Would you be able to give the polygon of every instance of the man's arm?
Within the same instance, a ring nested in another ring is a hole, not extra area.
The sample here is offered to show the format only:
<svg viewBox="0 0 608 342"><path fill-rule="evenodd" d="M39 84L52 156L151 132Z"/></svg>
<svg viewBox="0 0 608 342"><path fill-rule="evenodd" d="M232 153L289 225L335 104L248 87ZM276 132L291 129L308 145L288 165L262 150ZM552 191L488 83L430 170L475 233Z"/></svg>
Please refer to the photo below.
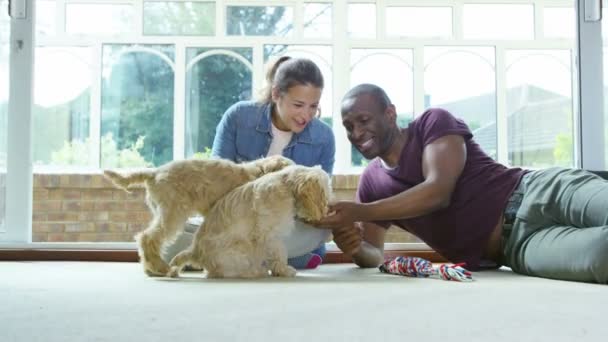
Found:
<svg viewBox="0 0 608 342"><path fill-rule="evenodd" d="M346 255L350 255L355 263L362 268L378 267L383 261L383 252L385 232L385 228L371 223L356 223L349 226L333 229L333 240L340 249Z"/></svg>
<svg viewBox="0 0 608 342"><path fill-rule="evenodd" d="M357 221L364 222L382 221L411 218L424 215L446 207L450 204L452 193L465 165L466 159L466 147L463 136L458 135L447 135L437 139L425 147L422 157L422 171L424 178L423 182L403 192L391 197L368 203L358 203L351 201L340 201L330 206L330 211L333 211L333 215L328 216L321 221L321 226L332 228L348 226Z"/></svg>
<svg viewBox="0 0 608 342"><path fill-rule="evenodd" d="M378 267L384 260L384 245L386 229L378 225L371 223L361 223L363 231L363 240L360 245L358 250L352 255L353 260L360 268L371 268Z"/></svg>
<svg viewBox="0 0 608 342"><path fill-rule="evenodd" d="M364 211L364 220L369 221L381 220L402 219L421 216L449 206L452 193L465 165L466 159L466 147L463 136L458 135L450 135L439 138L424 148L422 159L422 172L425 180L421 183L404 192L391 197L366 204Z"/></svg>

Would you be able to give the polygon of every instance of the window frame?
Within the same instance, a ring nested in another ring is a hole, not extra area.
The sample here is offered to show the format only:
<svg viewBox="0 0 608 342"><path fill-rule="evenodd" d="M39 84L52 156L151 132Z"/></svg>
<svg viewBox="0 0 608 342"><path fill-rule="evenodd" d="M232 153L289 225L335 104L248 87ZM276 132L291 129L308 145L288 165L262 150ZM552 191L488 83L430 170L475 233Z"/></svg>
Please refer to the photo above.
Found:
<svg viewBox="0 0 608 342"><path fill-rule="evenodd" d="M350 146L335 110L341 103L338 95L348 91L350 65L341 62L350 60L350 50L355 48L380 49L412 49L414 57L414 113L424 111L424 46L494 46L496 50L497 161L506 164L508 159L507 142L506 83L504 70L505 52L510 49L569 49L583 58L597 55L597 48L592 47L601 37L597 23L586 26L579 13L578 45L569 40L543 37L543 7L572 6L572 1L514 0L493 0L477 1L451 0L430 4L421 0L352 0L348 3L376 3L376 39L349 38L347 31L347 2L339 0L292 0L288 1L270 0L250 0L246 1L216 0L216 35L212 37L192 37L143 36L143 0L110 0L103 3L132 4L135 9L135 25L141 33L116 36L93 35L84 37L69 37L65 33L52 37L41 37L35 44L35 24L31 19L12 25L12 37L24 37L25 49L30 51L29 67L23 60L14 70L25 76L25 83L12 82L11 89L26 89L15 101L24 114L21 119L9 122L9 131L15 130L9 145L9 155L18 156L8 167L8 175L25 175L7 186L7 212L11 213L7 220L7 232L0 235L2 247L29 248L42 248L129 249L136 248L134 243L31 243L32 185L32 168L27 157L31 155L30 137L35 132L27 132L23 125L31 121L33 57L34 46L90 46L94 51L93 65L101 69L102 48L103 44L127 44L135 42L145 44L173 44L175 48L174 159L180 159L184 157L185 107L185 81L186 49L192 47L250 47L253 52L253 74L252 91L263 86L264 70L263 46L267 44L312 45L330 45L333 49L332 99L336 150L345 152L336 156L336 174L360 173L361 168L350 168ZM294 18L300 17L302 5L307 2L333 4L333 34L331 38L302 38L302 21L296 19L293 37L229 37L225 31L225 10L227 5L286 5L294 7ZM535 39L530 41L462 40L462 8L465 3L534 4ZM386 7L400 5L423 6L448 6L453 8L453 40L422 39L405 39L387 36L385 30ZM585 137L588 131L597 140L597 124L603 110L592 112L598 103L581 91L597 85L597 77L593 76L601 65L601 50L600 57L592 57L589 63L582 63L572 72L580 79L572 100L578 102L575 108L575 165L586 167L598 166L598 155L589 152L594 140ZM93 158L98 163L90 167L91 171L98 171L100 162L101 72L92 72L90 136L93 143ZM65 28L65 12L58 8L67 3L99 3L99 0L57 0L56 28ZM424 244L397 244L388 244L386 250L427 249ZM26 0L31 9L35 11L34 0ZM175 1L205 1L201 0L170 0ZM330 243L329 251L336 250ZM17 193L27 193L23 197ZM577 5L584 1L576 0Z"/></svg>

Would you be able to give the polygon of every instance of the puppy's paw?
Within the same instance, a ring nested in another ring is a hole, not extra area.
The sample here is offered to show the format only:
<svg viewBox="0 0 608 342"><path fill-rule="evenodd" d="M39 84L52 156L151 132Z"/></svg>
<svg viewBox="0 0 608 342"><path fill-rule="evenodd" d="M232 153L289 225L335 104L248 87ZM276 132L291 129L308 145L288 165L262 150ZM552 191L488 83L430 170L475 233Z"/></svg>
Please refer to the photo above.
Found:
<svg viewBox="0 0 608 342"><path fill-rule="evenodd" d="M143 264L145 273L149 276L156 277L156 276L160 277L164 277L165 276L169 273L170 269L168 265L164 264L159 264L145 263Z"/></svg>
<svg viewBox="0 0 608 342"><path fill-rule="evenodd" d="M168 277L174 278L178 278L179 276L180 271L179 267L173 266L169 271L167 274Z"/></svg>
<svg viewBox="0 0 608 342"><path fill-rule="evenodd" d="M295 276L297 272L295 268L291 266L284 264L286 265L280 265L282 266L276 268L272 271L272 275L278 277L295 277Z"/></svg>

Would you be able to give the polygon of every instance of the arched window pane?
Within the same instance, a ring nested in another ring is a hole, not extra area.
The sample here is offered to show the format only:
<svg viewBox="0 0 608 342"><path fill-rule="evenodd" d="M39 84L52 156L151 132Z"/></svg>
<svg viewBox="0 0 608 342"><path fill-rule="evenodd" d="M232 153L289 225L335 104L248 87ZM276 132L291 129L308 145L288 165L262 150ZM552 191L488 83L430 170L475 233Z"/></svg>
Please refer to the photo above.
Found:
<svg viewBox="0 0 608 342"><path fill-rule="evenodd" d="M412 120L413 106L413 72L412 67L413 57L412 50L406 49L353 49L351 52L351 76L350 83L351 87L355 86L362 83L370 83L378 85L384 89L396 108L398 116L398 122L401 127L405 127ZM353 147L351 147L351 166L364 166L366 162L361 154Z"/></svg>
<svg viewBox="0 0 608 342"><path fill-rule="evenodd" d="M67 47L65 48L41 47L36 49L35 60L34 100L32 145L33 159L36 165L66 166L70 165L79 166L91 165L95 162L89 159L92 154L89 133L90 112L91 62L92 57L90 48Z"/></svg>
<svg viewBox="0 0 608 342"><path fill-rule="evenodd" d="M173 46L143 46L133 47L122 45L105 45L103 49L101 147L101 167L120 167L161 165L173 159L173 122L174 94L173 51Z"/></svg>
<svg viewBox="0 0 608 342"><path fill-rule="evenodd" d="M517 166L536 167L563 166L570 167L574 165L574 159L572 101L570 52L566 50L520 50L506 52L506 60L508 135L509 164Z"/></svg>
<svg viewBox="0 0 608 342"><path fill-rule="evenodd" d="M424 49L425 69L424 75L425 93L425 107L442 107L465 121L473 133L478 144L493 158L497 157L496 144L496 110L494 60L494 49L487 47L430 47Z"/></svg>
<svg viewBox="0 0 608 342"><path fill-rule="evenodd" d="M190 48L187 50L189 65L194 61L196 62L187 70L186 79L186 128L185 132L186 150L186 158L194 155L208 157L215 135L217 125L225 111L233 104L238 101L251 99L252 77L252 72L250 67L252 50L247 48L211 49ZM230 51L243 57L244 61L221 51Z"/></svg>

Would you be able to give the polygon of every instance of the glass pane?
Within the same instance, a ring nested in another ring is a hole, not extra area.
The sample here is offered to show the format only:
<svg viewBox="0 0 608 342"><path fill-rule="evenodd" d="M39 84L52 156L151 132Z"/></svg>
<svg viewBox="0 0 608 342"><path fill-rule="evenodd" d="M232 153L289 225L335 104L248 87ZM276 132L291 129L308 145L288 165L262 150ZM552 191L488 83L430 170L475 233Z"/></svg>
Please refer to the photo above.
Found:
<svg viewBox="0 0 608 342"><path fill-rule="evenodd" d="M411 37L425 37L448 38L452 36L452 11L451 7L388 7L386 11L386 32L387 36Z"/></svg>
<svg viewBox="0 0 608 342"><path fill-rule="evenodd" d="M604 101L604 146L605 154L604 165L608 170L608 83L607 85L608 79L608 2L604 0L602 2L602 16L601 27L603 46L603 77L604 89L603 93Z"/></svg>
<svg viewBox="0 0 608 342"><path fill-rule="evenodd" d="M103 45L101 137L101 168L161 165L173 159L173 125L174 97L173 46L147 46Z"/></svg>
<svg viewBox="0 0 608 342"><path fill-rule="evenodd" d="M509 151L509 163L514 166L537 167L561 166L570 167L574 166L573 145L572 82L571 57L569 50L520 50L518 51L507 51L506 56L507 103Z"/></svg>
<svg viewBox="0 0 608 342"><path fill-rule="evenodd" d="M290 7L276 6L278 7L258 6L227 6L227 12L226 29L227 35L234 36L289 36L293 30L293 9Z"/></svg>
<svg viewBox="0 0 608 342"><path fill-rule="evenodd" d="M213 49L197 48L188 48L187 53L189 67L186 76L186 130L185 134L186 148L186 157L188 158L195 154L204 157L209 156L215 134L216 127L227 108L238 101L251 99L252 79L251 63L253 51L249 48L224 48L219 52ZM243 59L225 54L226 50L232 51Z"/></svg>
<svg viewBox="0 0 608 342"><path fill-rule="evenodd" d="M36 0L36 19L35 28L37 36L54 36L56 33L56 4L55 0Z"/></svg>
<svg viewBox="0 0 608 342"><path fill-rule="evenodd" d="M304 13L303 32L305 37L322 38L330 38L332 35L332 4L324 3L304 3Z"/></svg>
<svg viewBox="0 0 608 342"><path fill-rule="evenodd" d="M321 120L327 123L331 126L332 122L333 106L333 96L332 87L333 81L332 62L332 51L331 47L327 46L297 45L265 45L265 61L268 62L271 58L275 58L279 56L286 55L293 57L307 58L314 61L321 71L324 79L324 87L320 103L321 113Z"/></svg>
<svg viewBox="0 0 608 342"><path fill-rule="evenodd" d="M211 36L215 34L215 3L211 2L144 2L143 27L144 31L144 35L196 35Z"/></svg>
<svg viewBox="0 0 608 342"><path fill-rule="evenodd" d="M574 8L555 7L544 8L544 17L543 28L545 37L552 38L565 38L572 39L575 37L576 27L576 17Z"/></svg>
<svg viewBox="0 0 608 342"><path fill-rule="evenodd" d="M477 142L491 157L496 158L496 104L495 95L494 49L489 47L428 47L424 49L425 63L424 81L425 87L425 107L439 107L444 108L465 121L475 136Z"/></svg>
<svg viewBox="0 0 608 342"><path fill-rule="evenodd" d="M463 4L463 33L465 39L534 39L534 6L530 4Z"/></svg>
<svg viewBox="0 0 608 342"><path fill-rule="evenodd" d="M10 31L10 19L4 10L0 14L0 32L4 32L0 37L0 234L6 230L5 223L6 212L5 208L6 198L6 184L7 162L7 128L8 110L9 88L9 73ZM8 1L0 0L0 8L6 9L8 5Z"/></svg>
<svg viewBox="0 0 608 342"><path fill-rule="evenodd" d="M347 29L349 37L354 38L376 38L376 4L348 4L348 25Z"/></svg>
<svg viewBox="0 0 608 342"><path fill-rule="evenodd" d="M80 166L91 165L89 158L91 154L89 135L91 68L92 51L88 48L68 47L64 48L44 47L38 47L35 54L34 106L33 117L33 160L36 165L48 165L57 166L76 165ZM61 80L61 86L57 86L57 80Z"/></svg>
<svg viewBox="0 0 608 342"><path fill-rule="evenodd" d="M412 119L413 107L413 50L405 49L353 49L351 52L351 87L363 83L370 83L375 84L383 88L395 106L398 114L398 122L401 127L406 127ZM368 163L359 152L353 147L351 147L351 166L363 166Z"/></svg>
<svg viewBox="0 0 608 342"><path fill-rule="evenodd" d="M66 32L69 34L81 35L92 34L113 34L130 33L134 32L134 11L132 5L124 4L88 4L68 3L66 6Z"/></svg>
<svg viewBox="0 0 608 342"><path fill-rule="evenodd" d="M604 20L608 14L608 1L606 0L602 0L602 16L601 27L602 37L604 44L602 45L608 45L607 40L608 42L608 20Z"/></svg>

